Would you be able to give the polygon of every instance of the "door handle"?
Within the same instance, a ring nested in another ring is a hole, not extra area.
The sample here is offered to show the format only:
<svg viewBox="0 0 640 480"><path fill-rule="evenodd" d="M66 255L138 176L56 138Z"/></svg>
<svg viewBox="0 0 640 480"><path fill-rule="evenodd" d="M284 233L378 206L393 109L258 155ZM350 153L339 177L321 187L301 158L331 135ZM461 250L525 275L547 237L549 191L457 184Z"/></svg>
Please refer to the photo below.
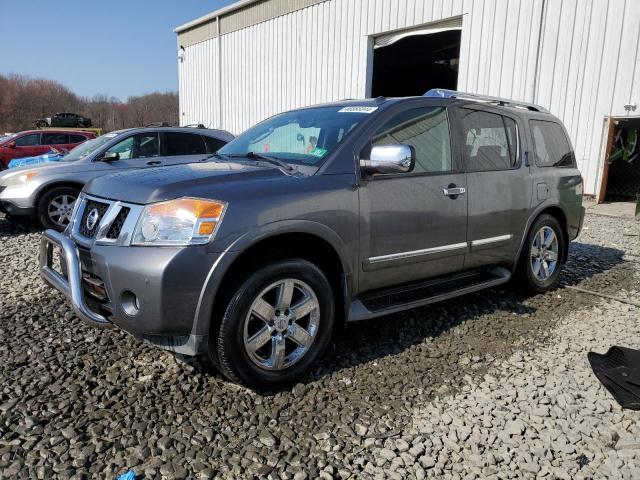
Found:
<svg viewBox="0 0 640 480"><path fill-rule="evenodd" d="M148 164L146 165L151 165L149 166L156 165L160 165L161 163L161 161L150 161L146 163Z"/></svg>
<svg viewBox="0 0 640 480"><path fill-rule="evenodd" d="M456 197L459 195L465 194L467 190L463 187L458 187L450 185L450 186L446 187L442 186L443 194L446 196L452 197Z"/></svg>

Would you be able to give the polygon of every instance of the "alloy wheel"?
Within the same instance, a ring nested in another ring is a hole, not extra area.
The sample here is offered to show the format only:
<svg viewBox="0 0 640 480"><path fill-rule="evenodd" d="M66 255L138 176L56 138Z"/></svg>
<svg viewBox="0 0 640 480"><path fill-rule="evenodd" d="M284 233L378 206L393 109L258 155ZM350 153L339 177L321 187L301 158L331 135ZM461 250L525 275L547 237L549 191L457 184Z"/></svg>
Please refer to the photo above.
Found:
<svg viewBox="0 0 640 480"><path fill-rule="evenodd" d="M320 319L320 308L317 296L309 285L299 279L288 278L272 283L261 291L253 301L245 319L243 336L245 350L252 362L264 369L276 371L285 369L300 361L309 350L317 335Z"/></svg>
<svg viewBox="0 0 640 480"><path fill-rule="evenodd" d="M554 274L558 266L559 252L559 245L557 236L553 229L548 226L543 226L534 236L530 250L531 262L531 267L534 275L540 281L546 281Z"/></svg>
<svg viewBox="0 0 640 480"><path fill-rule="evenodd" d="M48 217L53 223L61 227L65 227L70 222L76 199L75 195L63 194L53 198L49 204L48 209Z"/></svg>

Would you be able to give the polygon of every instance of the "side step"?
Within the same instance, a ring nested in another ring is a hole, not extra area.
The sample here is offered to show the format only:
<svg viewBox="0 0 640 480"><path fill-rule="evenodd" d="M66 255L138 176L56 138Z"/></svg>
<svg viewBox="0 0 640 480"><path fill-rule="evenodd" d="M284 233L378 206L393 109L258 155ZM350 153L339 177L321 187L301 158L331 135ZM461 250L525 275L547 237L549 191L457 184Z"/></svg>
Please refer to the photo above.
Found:
<svg viewBox="0 0 640 480"><path fill-rule="evenodd" d="M504 267L495 267L488 270L476 270L416 283L409 284L394 288L366 293L353 301L349 310L349 321L357 321L393 313L452 298L508 282L511 277L511 272Z"/></svg>

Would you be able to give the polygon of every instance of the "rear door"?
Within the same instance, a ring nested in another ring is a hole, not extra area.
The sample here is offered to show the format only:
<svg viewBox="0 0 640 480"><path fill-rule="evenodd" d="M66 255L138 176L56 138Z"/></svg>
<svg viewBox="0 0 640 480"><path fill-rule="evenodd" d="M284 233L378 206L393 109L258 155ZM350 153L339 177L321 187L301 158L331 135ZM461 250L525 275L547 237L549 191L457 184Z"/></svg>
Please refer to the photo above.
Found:
<svg viewBox="0 0 640 480"><path fill-rule="evenodd" d="M162 155L166 164L170 165L177 164L191 163L201 161L207 157L207 148L204 140L200 134L183 132L163 132L162 143Z"/></svg>
<svg viewBox="0 0 640 480"><path fill-rule="evenodd" d="M69 134L65 133L57 132L43 132L41 141L43 148L43 153L47 153L52 147L58 150L67 149L69 143Z"/></svg>
<svg viewBox="0 0 640 480"><path fill-rule="evenodd" d="M466 251L467 199L465 194L447 195L448 189L465 188L465 175L461 167L457 150L452 147L448 109L444 107L428 106L422 102L416 101L395 109L372 134L360 157L367 158L366 149L379 145L403 144L412 146L416 153L416 165L411 173L380 175L364 177L359 191L363 225L361 225L361 259L363 271L360 281L360 290L365 291L437 276L462 270Z"/></svg>
<svg viewBox="0 0 640 480"><path fill-rule="evenodd" d="M482 106L470 106L456 109L458 141L462 146L467 182L467 192L469 205L467 238L470 244L470 251L465 260L465 268L499 264L510 264L514 259L527 222L532 194L532 179L528 168L523 160L525 148L522 132L526 130L518 116L511 116L502 109L494 109Z"/></svg>

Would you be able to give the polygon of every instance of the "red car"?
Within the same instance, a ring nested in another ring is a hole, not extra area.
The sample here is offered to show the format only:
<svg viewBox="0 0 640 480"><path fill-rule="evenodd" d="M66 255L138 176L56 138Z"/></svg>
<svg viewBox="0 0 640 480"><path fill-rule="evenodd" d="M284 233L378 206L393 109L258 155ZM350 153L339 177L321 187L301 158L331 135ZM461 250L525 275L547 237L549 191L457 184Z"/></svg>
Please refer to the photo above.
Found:
<svg viewBox="0 0 640 480"><path fill-rule="evenodd" d="M29 130L21 132L0 141L0 170L6 169L10 161L14 159L19 158L41 155L50 151L51 147L70 150L86 140L95 138L95 134L91 132L47 129L48 130Z"/></svg>

